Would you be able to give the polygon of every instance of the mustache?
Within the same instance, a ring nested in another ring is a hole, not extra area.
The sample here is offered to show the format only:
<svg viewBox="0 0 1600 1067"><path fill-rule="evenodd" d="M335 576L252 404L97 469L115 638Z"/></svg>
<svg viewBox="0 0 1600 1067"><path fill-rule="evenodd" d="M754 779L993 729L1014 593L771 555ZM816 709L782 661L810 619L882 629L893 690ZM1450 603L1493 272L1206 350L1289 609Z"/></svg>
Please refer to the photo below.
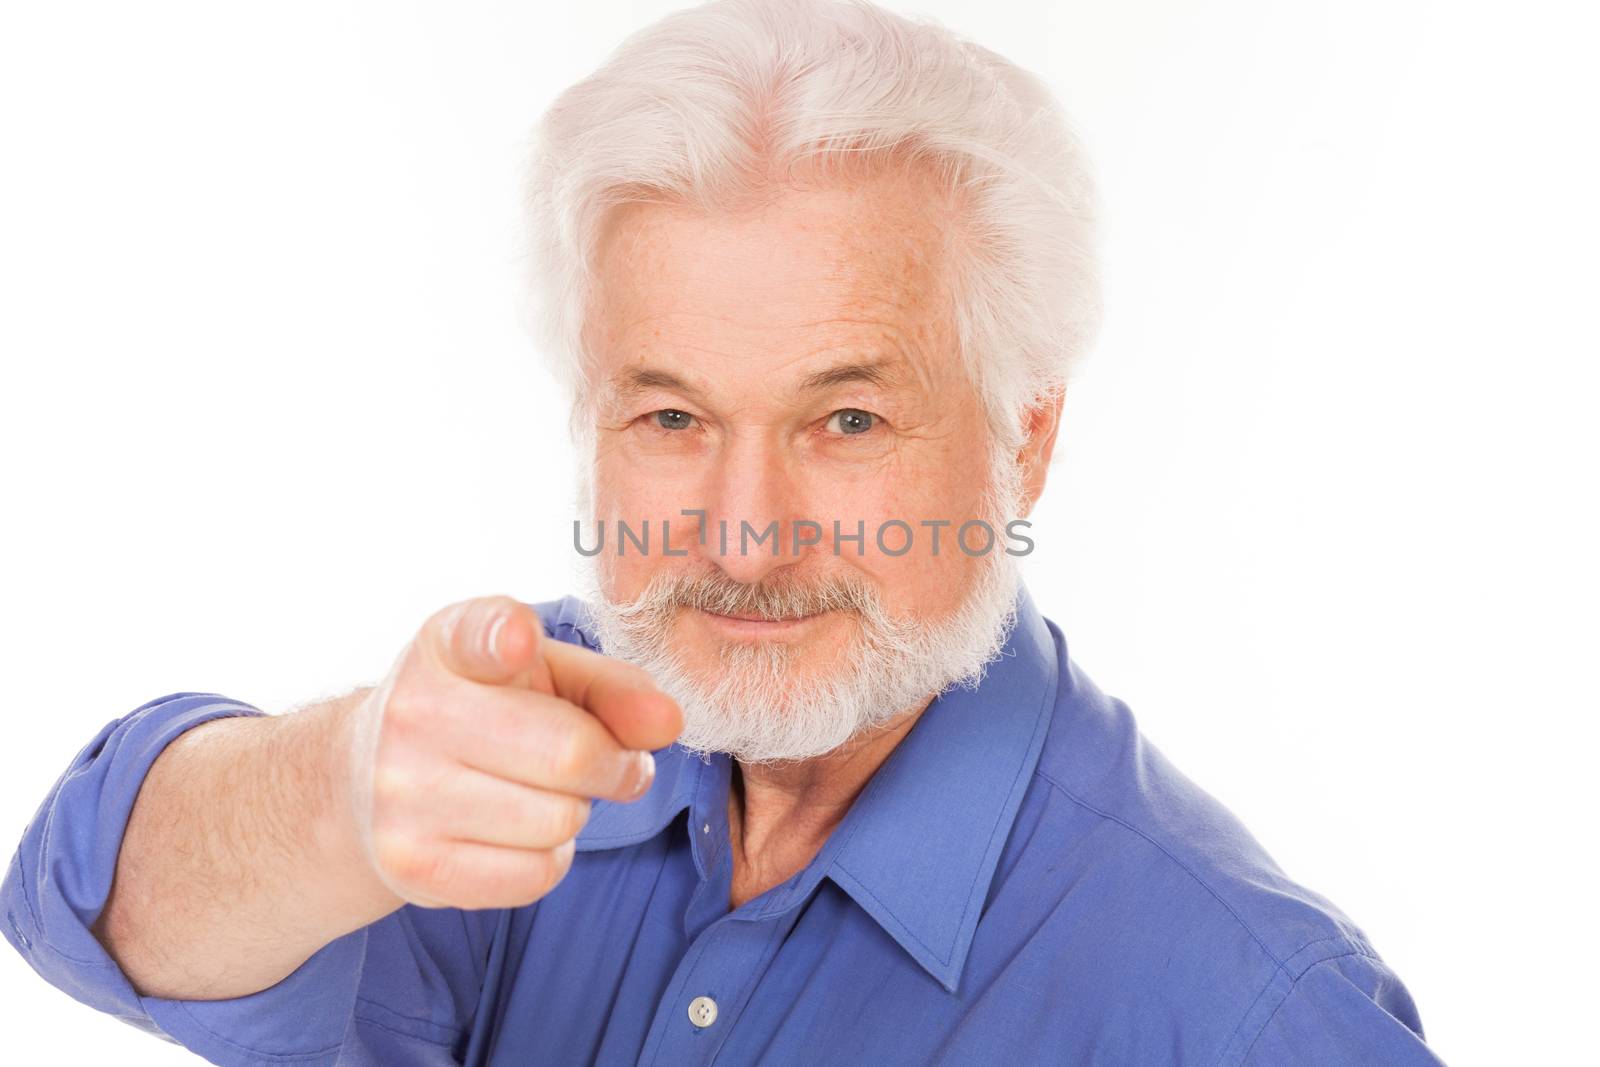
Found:
<svg viewBox="0 0 1600 1067"><path fill-rule="evenodd" d="M685 607L718 614L752 617L770 621L790 620L831 611L848 611L874 618L882 617L884 605L875 588L866 579L847 574L803 578L780 574L752 583L738 582L721 571L700 574L662 574L651 580L643 592L621 610L627 615L663 617Z"/></svg>

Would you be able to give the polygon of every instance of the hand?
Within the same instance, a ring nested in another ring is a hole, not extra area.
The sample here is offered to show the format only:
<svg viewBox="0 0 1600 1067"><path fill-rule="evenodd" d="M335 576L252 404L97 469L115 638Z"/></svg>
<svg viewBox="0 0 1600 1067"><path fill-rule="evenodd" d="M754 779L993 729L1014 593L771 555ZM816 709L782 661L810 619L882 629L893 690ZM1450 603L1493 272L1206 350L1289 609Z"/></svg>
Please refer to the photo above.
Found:
<svg viewBox="0 0 1600 1067"><path fill-rule="evenodd" d="M654 778L652 750L670 744L683 729L681 710L639 667L546 637L535 611L508 597L488 597L456 603L428 619L383 683L355 708L347 731L349 788L358 835L379 880L403 901L431 907L490 908L526 906L547 894L563 879L573 860L576 836L588 819L592 796L627 802L644 795Z"/></svg>

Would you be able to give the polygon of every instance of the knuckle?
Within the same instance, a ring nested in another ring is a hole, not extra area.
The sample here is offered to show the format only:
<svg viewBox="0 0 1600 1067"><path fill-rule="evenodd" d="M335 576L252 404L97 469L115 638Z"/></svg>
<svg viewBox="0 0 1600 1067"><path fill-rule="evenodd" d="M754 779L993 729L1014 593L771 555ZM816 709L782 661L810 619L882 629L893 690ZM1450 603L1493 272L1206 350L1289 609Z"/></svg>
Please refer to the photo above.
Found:
<svg viewBox="0 0 1600 1067"><path fill-rule="evenodd" d="M550 877L545 892L549 892L564 879L569 872L575 859L575 846L570 842L549 852L550 860Z"/></svg>
<svg viewBox="0 0 1600 1067"><path fill-rule="evenodd" d="M553 784L578 783L584 776L590 759L586 737L578 729L563 726L550 732L544 744L545 765Z"/></svg>
<svg viewBox="0 0 1600 1067"><path fill-rule="evenodd" d="M484 873L474 869L468 850L446 840L423 839L412 849L402 875L410 886L438 899L464 907L486 889Z"/></svg>
<svg viewBox="0 0 1600 1067"><path fill-rule="evenodd" d="M428 753L407 752L380 757L371 771L371 808L374 826L384 825L400 831L419 832L420 828L438 825L454 806L441 802L459 791L456 768L448 761L439 759Z"/></svg>
<svg viewBox="0 0 1600 1067"><path fill-rule="evenodd" d="M390 694L384 710L384 717L387 725L401 732L410 733L422 729L431 711L431 704L414 684L397 684Z"/></svg>
<svg viewBox="0 0 1600 1067"><path fill-rule="evenodd" d="M494 614L514 609L519 605L518 601L508 595L494 594L461 600L449 605L430 617L425 626L433 628L442 647L451 647L452 641L463 631L471 631L473 627Z"/></svg>
<svg viewBox="0 0 1600 1067"><path fill-rule="evenodd" d="M446 896L457 887L456 883L460 880L461 869L456 852L448 847L436 846L424 851L421 866L420 883Z"/></svg>
<svg viewBox="0 0 1600 1067"><path fill-rule="evenodd" d="M541 850L537 854L539 861L535 867L531 888L535 893L535 899L541 898L549 893L561 882L570 867L570 850L558 849Z"/></svg>
<svg viewBox="0 0 1600 1067"><path fill-rule="evenodd" d="M590 801L585 798L567 795L548 795L541 805L542 817L537 824L541 826L539 840L551 846L558 845L576 837L588 821L590 810Z"/></svg>
<svg viewBox="0 0 1600 1067"><path fill-rule="evenodd" d="M405 886L426 885L438 862L434 850L412 836L397 831L374 831L373 852L381 871Z"/></svg>
<svg viewBox="0 0 1600 1067"><path fill-rule="evenodd" d="M515 868L506 872L503 878L497 879L497 884L490 895L501 906L519 907L534 903L549 893L561 879L563 873L558 871L546 850L531 850L524 853Z"/></svg>
<svg viewBox="0 0 1600 1067"><path fill-rule="evenodd" d="M564 827L563 840L569 840L575 838L587 824L592 811L592 803L589 799L580 797L571 797L567 803L568 821Z"/></svg>
<svg viewBox="0 0 1600 1067"><path fill-rule="evenodd" d="M372 786L372 797L374 812L385 811L395 808L416 792L415 778L408 771L393 763L380 761L373 769Z"/></svg>
<svg viewBox="0 0 1600 1067"><path fill-rule="evenodd" d="M446 731L452 712L451 703L443 686L432 684L414 675L403 679L395 686L389 697L385 710L386 725L401 737L429 737Z"/></svg>
<svg viewBox="0 0 1600 1067"><path fill-rule="evenodd" d="M466 613L472 609L473 600L461 600L453 602L438 610L426 620L422 627L423 631L433 630L440 638L447 640Z"/></svg>
<svg viewBox="0 0 1600 1067"><path fill-rule="evenodd" d="M573 865L573 858L576 851L572 841L563 841L562 845L551 848L532 849L526 856L526 864L516 887L512 891L517 905L532 904L548 894L559 885Z"/></svg>

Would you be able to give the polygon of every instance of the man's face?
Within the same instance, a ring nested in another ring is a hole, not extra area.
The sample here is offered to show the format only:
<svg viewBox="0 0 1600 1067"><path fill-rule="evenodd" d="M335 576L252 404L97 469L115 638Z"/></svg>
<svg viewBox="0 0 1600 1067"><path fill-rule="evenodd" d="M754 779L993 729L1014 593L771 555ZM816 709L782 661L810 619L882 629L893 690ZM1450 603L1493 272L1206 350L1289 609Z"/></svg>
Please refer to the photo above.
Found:
<svg viewBox="0 0 1600 1067"><path fill-rule="evenodd" d="M784 695L823 697L816 684L848 671L866 639L861 611L805 595L820 588L865 590L891 618L923 628L953 617L1003 551L998 541L986 557L960 551L956 531L969 518L996 519L984 507L992 467L984 408L956 350L939 201L918 176L888 173L827 188L786 192L770 205L741 214L710 216L663 204L630 205L613 216L599 254L596 299L586 326L597 410L590 520L606 520L606 549L596 558L599 592L611 604L633 601L666 576L707 583L725 597L720 612L677 603L657 635L683 676L707 688L732 671L746 670L781 714ZM617 553L619 519L638 532L649 519L650 551ZM821 543L796 550L796 522L820 525ZM777 522L777 542L741 542L742 522L758 533ZM910 524L912 549L899 556L906 530L889 526L880 547L876 531L891 519ZM924 520L947 520L936 555ZM673 557L662 554L661 520L671 525ZM846 535L865 530L864 542L834 540L834 521Z"/></svg>

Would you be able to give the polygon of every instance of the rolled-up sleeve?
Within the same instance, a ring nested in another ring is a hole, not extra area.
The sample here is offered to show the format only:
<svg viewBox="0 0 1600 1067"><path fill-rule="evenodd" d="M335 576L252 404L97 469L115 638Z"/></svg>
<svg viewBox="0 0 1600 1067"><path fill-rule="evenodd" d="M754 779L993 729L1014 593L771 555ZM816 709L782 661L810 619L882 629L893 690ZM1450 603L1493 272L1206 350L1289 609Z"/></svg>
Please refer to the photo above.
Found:
<svg viewBox="0 0 1600 1067"><path fill-rule="evenodd" d="M381 921L330 942L272 988L227 1000L173 1000L139 995L90 929L107 901L126 824L145 775L165 747L184 731L219 717L266 714L257 708L215 694L179 693L155 700L106 725L76 756L29 823L0 886L0 924L8 941L45 980L87 1005L187 1048L216 1064L331 1064L368 1043L351 1027L357 1013L379 1018L384 1041L403 1040L414 1049L406 1062L448 1063L481 987L493 914L407 907ZM362 976L369 954L384 961L383 974Z"/></svg>

